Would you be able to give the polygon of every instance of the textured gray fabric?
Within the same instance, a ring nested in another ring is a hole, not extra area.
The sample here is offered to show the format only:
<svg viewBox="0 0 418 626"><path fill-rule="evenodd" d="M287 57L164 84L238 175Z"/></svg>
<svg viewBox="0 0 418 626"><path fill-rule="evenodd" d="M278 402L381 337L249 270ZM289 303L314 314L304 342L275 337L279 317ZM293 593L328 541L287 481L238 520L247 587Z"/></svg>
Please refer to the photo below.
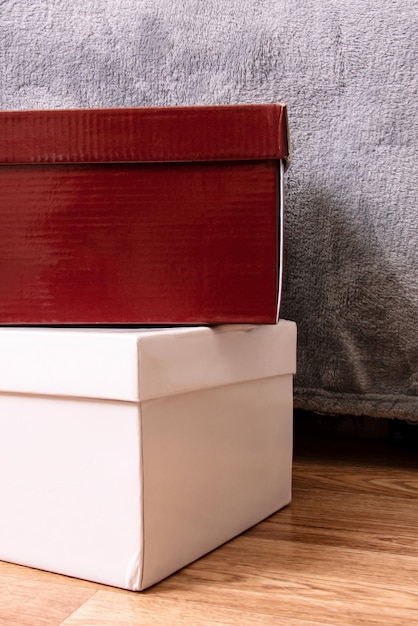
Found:
<svg viewBox="0 0 418 626"><path fill-rule="evenodd" d="M416 104L418 80L416 57L418 1L411 0L303 0L73 0L67 3L61 0L0 0L0 109L165 105L286 101L289 105L294 160L287 177L285 274L282 315L299 323L299 369L295 383L295 406L320 411L418 419L418 253L416 152L417 138Z"/></svg>

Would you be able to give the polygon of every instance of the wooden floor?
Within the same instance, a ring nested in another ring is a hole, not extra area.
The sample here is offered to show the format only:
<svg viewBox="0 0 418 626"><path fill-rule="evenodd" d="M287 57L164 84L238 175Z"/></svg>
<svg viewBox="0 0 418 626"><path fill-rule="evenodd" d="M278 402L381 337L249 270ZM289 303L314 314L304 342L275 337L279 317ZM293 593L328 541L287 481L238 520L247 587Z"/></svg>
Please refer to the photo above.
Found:
<svg viewBox="0 0 418 626"><path fill-rule="evenodd" d="M314 440L301 436L296 448L294 471L294 499L291 506L148 591L137 594L4 563L0 565L0 626L178 625L204 625L221 624L245 626L270 625L302 626L310 625L418 625L418 451L382 442L366 441Z"/></svg>

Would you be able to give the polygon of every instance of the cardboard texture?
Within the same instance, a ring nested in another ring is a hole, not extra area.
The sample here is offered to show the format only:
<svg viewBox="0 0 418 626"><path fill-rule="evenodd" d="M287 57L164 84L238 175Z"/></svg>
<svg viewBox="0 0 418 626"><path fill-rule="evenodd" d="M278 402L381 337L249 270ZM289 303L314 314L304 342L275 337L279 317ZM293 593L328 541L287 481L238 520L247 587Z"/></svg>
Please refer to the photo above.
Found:
<svg viewBox="0 0 418 626"><path fill-rule="evenodd" d="M0 329L0 474L8 479L0 482L0 559L133 590L144 589L252 526L290 502L291 494L292 435L292 380L296 356L296 328L293 322L280 321L276 326L224 326L150 330Z"/></svg>
<svg viewBox="0 0 418 626"><path fill-rule="evenodd" d="M280 293L283 165L289 155L286 107L275 105L52 111L13 111L0 114L0 324L101 324L276 323Z"/></svg>

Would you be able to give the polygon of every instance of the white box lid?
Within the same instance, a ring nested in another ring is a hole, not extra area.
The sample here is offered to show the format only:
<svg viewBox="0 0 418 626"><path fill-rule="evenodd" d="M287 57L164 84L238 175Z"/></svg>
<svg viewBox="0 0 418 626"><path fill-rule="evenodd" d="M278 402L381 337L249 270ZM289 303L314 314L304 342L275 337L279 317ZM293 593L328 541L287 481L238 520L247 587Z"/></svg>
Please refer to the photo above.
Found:
<svg viewBox="0 0 418 626"><path fill-rule="evenodd" d="M0 393L15 393L126 401L134 402L245 381L286 374L294 374L296 366L296 324L282 319L277 325L264 326L242 325L226 325L214 327L179 327L155 329L0 328Z"/></svg>

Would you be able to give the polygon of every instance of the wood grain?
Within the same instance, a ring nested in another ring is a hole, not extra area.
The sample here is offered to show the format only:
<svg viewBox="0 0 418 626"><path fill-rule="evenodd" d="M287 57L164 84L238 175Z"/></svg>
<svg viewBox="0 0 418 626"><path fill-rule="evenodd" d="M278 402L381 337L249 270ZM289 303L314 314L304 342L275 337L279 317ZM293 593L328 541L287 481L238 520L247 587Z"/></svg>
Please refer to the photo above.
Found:
<svg viewBox="0 0 418 626"><path fill-rule="evenodd" d="M418 625L418 533L416 521L418 516L418 470L416 454L389 448L385 443L309 442L295 455L294 476L294 499L289 507L149 590L137 594L7 564L0 564L0 626L32 625L94 626L133 625L213 625L218 624L307 626L312 625L345 626Z"/></svg>
<svg viewBox="0 0 418 626"><path fill-rule="evenodd" d="M95 593L93 589L68 584L64 587L56 582L42 582L31 576L30 570L25 578L9 577L3 574L4 568L0 568L0 626L57 626Z"/></svg>
<svg viewBox="0 0 418 626"><path fill-rule="evenodd" d="M291 508L284 511L278 516L273 516L252 530L252 537L288 541L299 544L312 544L316 546L331 546L396 554L418 557L417 508L416 501L396 499L385 496L376 496L351 493L347 499L347 493L312 488L299 493L299 497L294 498ZM347 515L347 501L351 508L351 513Z"/></svg>
<svg viewBox="0 0 418 626"><path fill-rule="evenodd" d="M142 626L162 626L182 624L193 626L201 625L208 626L217 625L238 626L269 626L273 623L279 626L306 626L312 622L301 619L276 616L272 619L272 615L248 610L245 605L240 608L232 608L210 603L206 603L204 599L198 600L187 600L179 598L167 599L155 595L148 595L144 593L137 597L131 596L123 596L116 604L112 593L106 592L98 592L91 600L64 622L62 626L95 626L99 624L103 626L130 626L138 624Z"/></svg>
<svg viewBox="0 0 418 626"><path fill-rule="evenodd" d="M126 590L121 590L98 583L56 574L42 570L27 567L11 563L0 561L0 579L6 578L10 580L11 584L20 584L20 581L30 580L45 585L49 584L73 587L80 587L92 590L92 593L99 590L104 590L108 589L113 591L117 591L124 594Z"/></svg>

